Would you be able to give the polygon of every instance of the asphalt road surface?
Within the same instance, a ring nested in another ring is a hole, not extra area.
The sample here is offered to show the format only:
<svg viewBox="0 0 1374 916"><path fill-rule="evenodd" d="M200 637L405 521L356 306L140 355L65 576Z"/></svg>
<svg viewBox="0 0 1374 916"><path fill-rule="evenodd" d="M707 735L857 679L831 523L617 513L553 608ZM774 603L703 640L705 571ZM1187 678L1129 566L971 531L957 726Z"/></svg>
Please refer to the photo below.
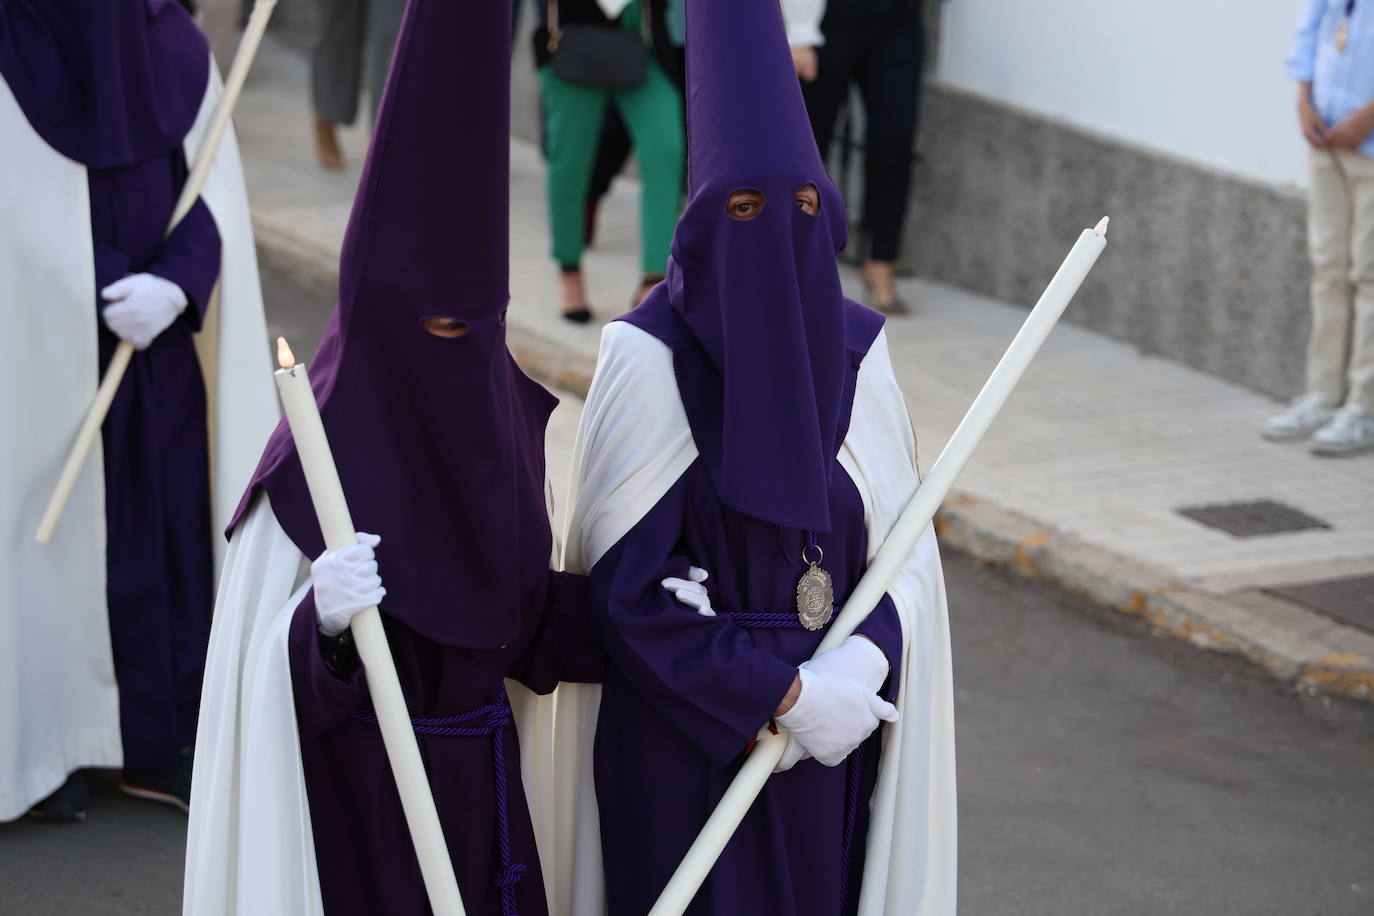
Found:
<svg viewBox="0 0 1374 916"><path fill-rule="evenodd" d="M1140 623L1106 614L1077 598L953 556L945 558L954 636L960 792L961 914L1084 916L1163 914L1374 915L1374 707L1296 696L1234 660L1151 636ZM118 796L107 782L99 787L86 824L62 826L23 821L0 826L0 914L18 916L178 913L185 817L170 809ZM333 297L329 289L266 262L264 276L274 329L313 344Z"/></svg>

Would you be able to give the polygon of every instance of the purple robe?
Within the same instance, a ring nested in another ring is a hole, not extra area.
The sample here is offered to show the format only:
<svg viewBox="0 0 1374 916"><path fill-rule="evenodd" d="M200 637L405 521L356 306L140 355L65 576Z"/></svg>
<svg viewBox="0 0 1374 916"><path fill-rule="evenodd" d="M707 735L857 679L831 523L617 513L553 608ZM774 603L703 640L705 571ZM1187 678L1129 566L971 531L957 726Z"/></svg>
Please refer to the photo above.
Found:
<svg viewBox="0 0 1374 916"><path fill-rule="evenodd" d="M553 572L533 580L518 639L504 649L472 649L443 645L382 614L408 708L414 719L450 719L488 707L478 718L436 726L478 731L494 725L500 734L416 734L468 916L543 916L547 911L532 825L521 782L518 740L513 723L501 714L503 677L513 678L544 694L563 680L601 680L604 657L587 621L585 579ZM429 912L426 893L378 726L357 716L371 709L362 671L345 660L343 672L325 665L312 598L296 609L290 639L294 692L324 912L332 916L421 916Z"/></svg>
<svg viewBox="0 0 1374 916"><path fill-rule="evenodd" d="M606 678L595 746L596 775L610 916L639 916L648 911L739 768L744 751L788 689L799 665L814 653L824 632L777 627L763 617L751 621L731 612L769 613L795 622L795 584L806 567L800 560L805 534L734 512L722 504L702 461L697 461L642 520L590 570L598 628L614 663ZM867 826L867 804L876 776L879 738L876 734L844 764L829 769L809 759L770 780L687 912L693 914L767 913L771 916L835 916L855 908ZM849 476L836 465L828 498L833 529L817 537L840 604L866 568L866 532L862 502ZM715 619L703 619L658 586L663 576L683 576L689 563L707 568ZM891 598L886 598L858 631L874 640L891 661L900 658L902 633ZM896 697L895 676L881 691L886 698Z"/></svg>
<svg viewBox="0 0 1374 916"><path fill-rule="evenodd" d="M173 768L193 741L214 597L206 390L193 343L220 269L220 239L209 209L200 200L165 241L163 237L187 171L183 154L178 150L125 166L88 170L97 291L129 273L148 272L177 283L191 300L184 313L145 350L134 355L102 428L107 520L107 589L113 657L118 685L125 768L131 769ZM99 332L99 358L102 373L119 341L101 322Z"/></svg>

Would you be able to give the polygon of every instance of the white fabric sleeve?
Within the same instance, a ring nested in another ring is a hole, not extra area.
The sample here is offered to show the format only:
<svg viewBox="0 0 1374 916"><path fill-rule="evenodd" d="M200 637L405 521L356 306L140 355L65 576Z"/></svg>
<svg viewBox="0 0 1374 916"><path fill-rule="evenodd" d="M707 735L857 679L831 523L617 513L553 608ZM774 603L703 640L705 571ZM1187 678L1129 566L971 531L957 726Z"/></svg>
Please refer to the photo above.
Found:
<svg viewBox="0 0 1374 916"><path fill-rule="evenodd" d="M781 4L788 42L791 47L819 47L825 43L820 27L826 8L826 0L781 0Z"/></svg>

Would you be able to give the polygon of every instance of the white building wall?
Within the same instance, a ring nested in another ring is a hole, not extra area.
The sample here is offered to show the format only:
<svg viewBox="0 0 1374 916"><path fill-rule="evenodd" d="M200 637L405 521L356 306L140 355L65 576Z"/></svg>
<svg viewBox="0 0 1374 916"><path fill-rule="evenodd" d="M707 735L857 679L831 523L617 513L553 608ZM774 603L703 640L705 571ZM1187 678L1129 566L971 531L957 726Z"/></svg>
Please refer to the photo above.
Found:
<svg viewBox="0 0 1374 916"><path fill-rule="evenodd" d="M944 0L937 77L941 83L1124 141L1242 176L1277 184L1305 184L1305 147L1295 121L1295 89L1282 66L1291 44L1293 28L1307 0Z"/></svg>

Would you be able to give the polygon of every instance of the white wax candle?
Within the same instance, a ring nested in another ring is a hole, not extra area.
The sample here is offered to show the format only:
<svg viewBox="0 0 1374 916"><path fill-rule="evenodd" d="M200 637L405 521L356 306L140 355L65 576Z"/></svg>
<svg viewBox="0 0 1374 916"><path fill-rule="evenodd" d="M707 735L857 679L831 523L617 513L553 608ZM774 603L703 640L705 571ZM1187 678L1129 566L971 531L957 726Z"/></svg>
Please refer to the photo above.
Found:
<svg viewBox="0 0 1374 916"><path fill-rule="evenodd" d="M918 488L820 644L816 654L836 647L852 634L884 596L971 455L1105 247L1108 220L1105 216L1095 228L1083 231L924 480ZM789 739L785 732L774 734L764 731L655 904L648 916L682 916L784 753Z"/></svg>
<svg viewBox="0 0 1374 916"><path fill-rule="evenodd" d="M350 625L366 675L374 709L420 865L431 906L436 916L463 916L464 910L445 840L379 612L374 606L355 615ZM355 531L334 460L304 365L297 365L284 339L278 338L278 359L283 367L273 374L327 548L332 551L356 543Z"/></svg>

